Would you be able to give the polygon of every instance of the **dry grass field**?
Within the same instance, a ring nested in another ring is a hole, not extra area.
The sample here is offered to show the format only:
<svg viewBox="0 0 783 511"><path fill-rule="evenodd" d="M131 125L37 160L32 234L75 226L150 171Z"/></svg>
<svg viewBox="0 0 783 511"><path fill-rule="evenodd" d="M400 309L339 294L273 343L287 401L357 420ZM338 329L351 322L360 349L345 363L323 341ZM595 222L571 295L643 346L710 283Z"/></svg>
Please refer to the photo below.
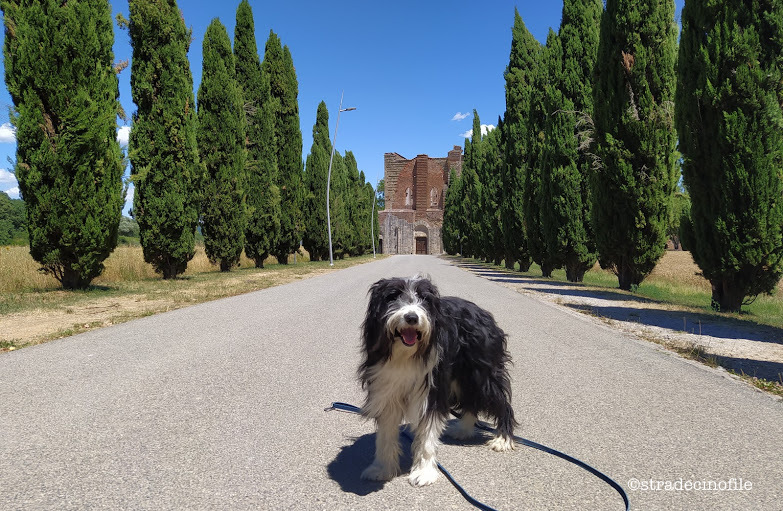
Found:
<svg viewBox="0 0 783 511"><path fill-rule="evenodd" d="M40 265L33 260L27 247L18 246L0 247L0 293L17 293L27 291L41 291L60 288L59 283L51 276L38 271ZM144 262L141 246L119 246L105 262L105 269L102 275L93 281L94 286L103 286L121 282L138 281L158 278L151 265ZM189 276L211 272L219 272L219 268L209 262L202 246L197 246L195 256L189 263L185 275ZM256 264L243 254L240 263L240 268L250 268ZM264 265L278 263L273 256L266 260ZM303 259L300 255L298 260L310 261L306 254ZM294 262L294 256L289 259Z"/></svg>
<svg viewBox="0 0 783 511"><path fill-rule="evenodd" d="M682 251L667 251L660 262L653 271L649 278L656 280L665 281L685 285L692 286L705 292L710 292L710 283L700 275L700 270L693 260L690 252Z"/></svg>

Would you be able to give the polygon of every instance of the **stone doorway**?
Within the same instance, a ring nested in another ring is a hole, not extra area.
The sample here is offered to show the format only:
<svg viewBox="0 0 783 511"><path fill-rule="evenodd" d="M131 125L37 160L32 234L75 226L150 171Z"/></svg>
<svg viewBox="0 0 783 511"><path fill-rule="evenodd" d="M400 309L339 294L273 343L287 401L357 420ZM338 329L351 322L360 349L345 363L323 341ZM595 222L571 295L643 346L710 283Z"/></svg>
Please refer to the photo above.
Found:
<svg viewBox="0 0 783 511"><path fill-rule="evenodd" d="M427 255L427 237L416 237L416 255Z"/></svg>

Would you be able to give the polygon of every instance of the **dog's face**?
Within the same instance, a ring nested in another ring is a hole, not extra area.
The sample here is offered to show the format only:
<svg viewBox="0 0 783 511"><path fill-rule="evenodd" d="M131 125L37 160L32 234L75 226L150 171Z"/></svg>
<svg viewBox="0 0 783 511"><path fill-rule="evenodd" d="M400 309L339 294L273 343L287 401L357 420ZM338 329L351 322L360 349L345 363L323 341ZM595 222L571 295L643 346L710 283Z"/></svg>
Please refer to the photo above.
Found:
<svg viewBox="0 0 783 511"><path fill-rule="evenodd" d="M416 276L404 279L400 278L383 279L375 283L370 290L370 300L365 321L363 325L364 347L369 362L382 360L391 358L393 354L403 356L425 356L430 352L432 335L439 315L439 292L429 279Z"/></svg>

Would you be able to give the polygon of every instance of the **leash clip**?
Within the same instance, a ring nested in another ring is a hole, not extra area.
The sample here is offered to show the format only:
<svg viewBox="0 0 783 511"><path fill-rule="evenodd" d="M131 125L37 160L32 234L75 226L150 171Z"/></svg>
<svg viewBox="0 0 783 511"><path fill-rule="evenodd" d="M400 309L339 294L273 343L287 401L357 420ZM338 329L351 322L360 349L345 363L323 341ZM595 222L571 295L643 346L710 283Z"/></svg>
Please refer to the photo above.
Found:
<svg viewBox="0 0 783 511"><path fill-rule="evenodd" d="M359 414L361 415L361 409L353 405L347 403L339 402L333 402L330 407L324 409L325 412L334 411L338 411Z"/></svg>

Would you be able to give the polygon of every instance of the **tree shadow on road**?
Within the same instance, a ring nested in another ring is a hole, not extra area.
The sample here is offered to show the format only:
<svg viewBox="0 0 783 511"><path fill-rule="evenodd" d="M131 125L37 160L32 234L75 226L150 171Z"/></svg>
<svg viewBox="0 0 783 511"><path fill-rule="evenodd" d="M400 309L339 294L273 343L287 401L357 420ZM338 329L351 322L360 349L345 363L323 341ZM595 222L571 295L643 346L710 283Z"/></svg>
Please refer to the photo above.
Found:
<svg viewBox="0 0 783 511"><path fill-rule="evenodd" d="M763 379L770 381L783 383L783 363L778 362L754 360L745 358L740 358L717 355L711 355L715 360L717 364L731 369L742 375Z"/></svg>
<svg viewBox="0 0 783 511"><path fill-rule="evenodd" d="M385 482L362 480L361 475L362 471L372 462L374 455L376 433L364 435L355 439L353 443L342 447L334 460L327 465L327 472L330 478L339 484L343 491L360 496L365 496L383 489ZM409 443L401 438L401 445L403 452L401 459L401 475L409 472L412 465L412 461Z"/></svg>
<svg viewBox="0 0 783 511"><path fill-rule="evenodd" d="M752 341L775 344L783 344L783 329L755 323L739 319L718 317L705 314L701 314L684 310L659 308L640 308L624 306L603 306L573 303L563 303L567 307L598 316L618 321L657 327L677 332L699 335L731 340L740 339L747 339Z"/></svg>

